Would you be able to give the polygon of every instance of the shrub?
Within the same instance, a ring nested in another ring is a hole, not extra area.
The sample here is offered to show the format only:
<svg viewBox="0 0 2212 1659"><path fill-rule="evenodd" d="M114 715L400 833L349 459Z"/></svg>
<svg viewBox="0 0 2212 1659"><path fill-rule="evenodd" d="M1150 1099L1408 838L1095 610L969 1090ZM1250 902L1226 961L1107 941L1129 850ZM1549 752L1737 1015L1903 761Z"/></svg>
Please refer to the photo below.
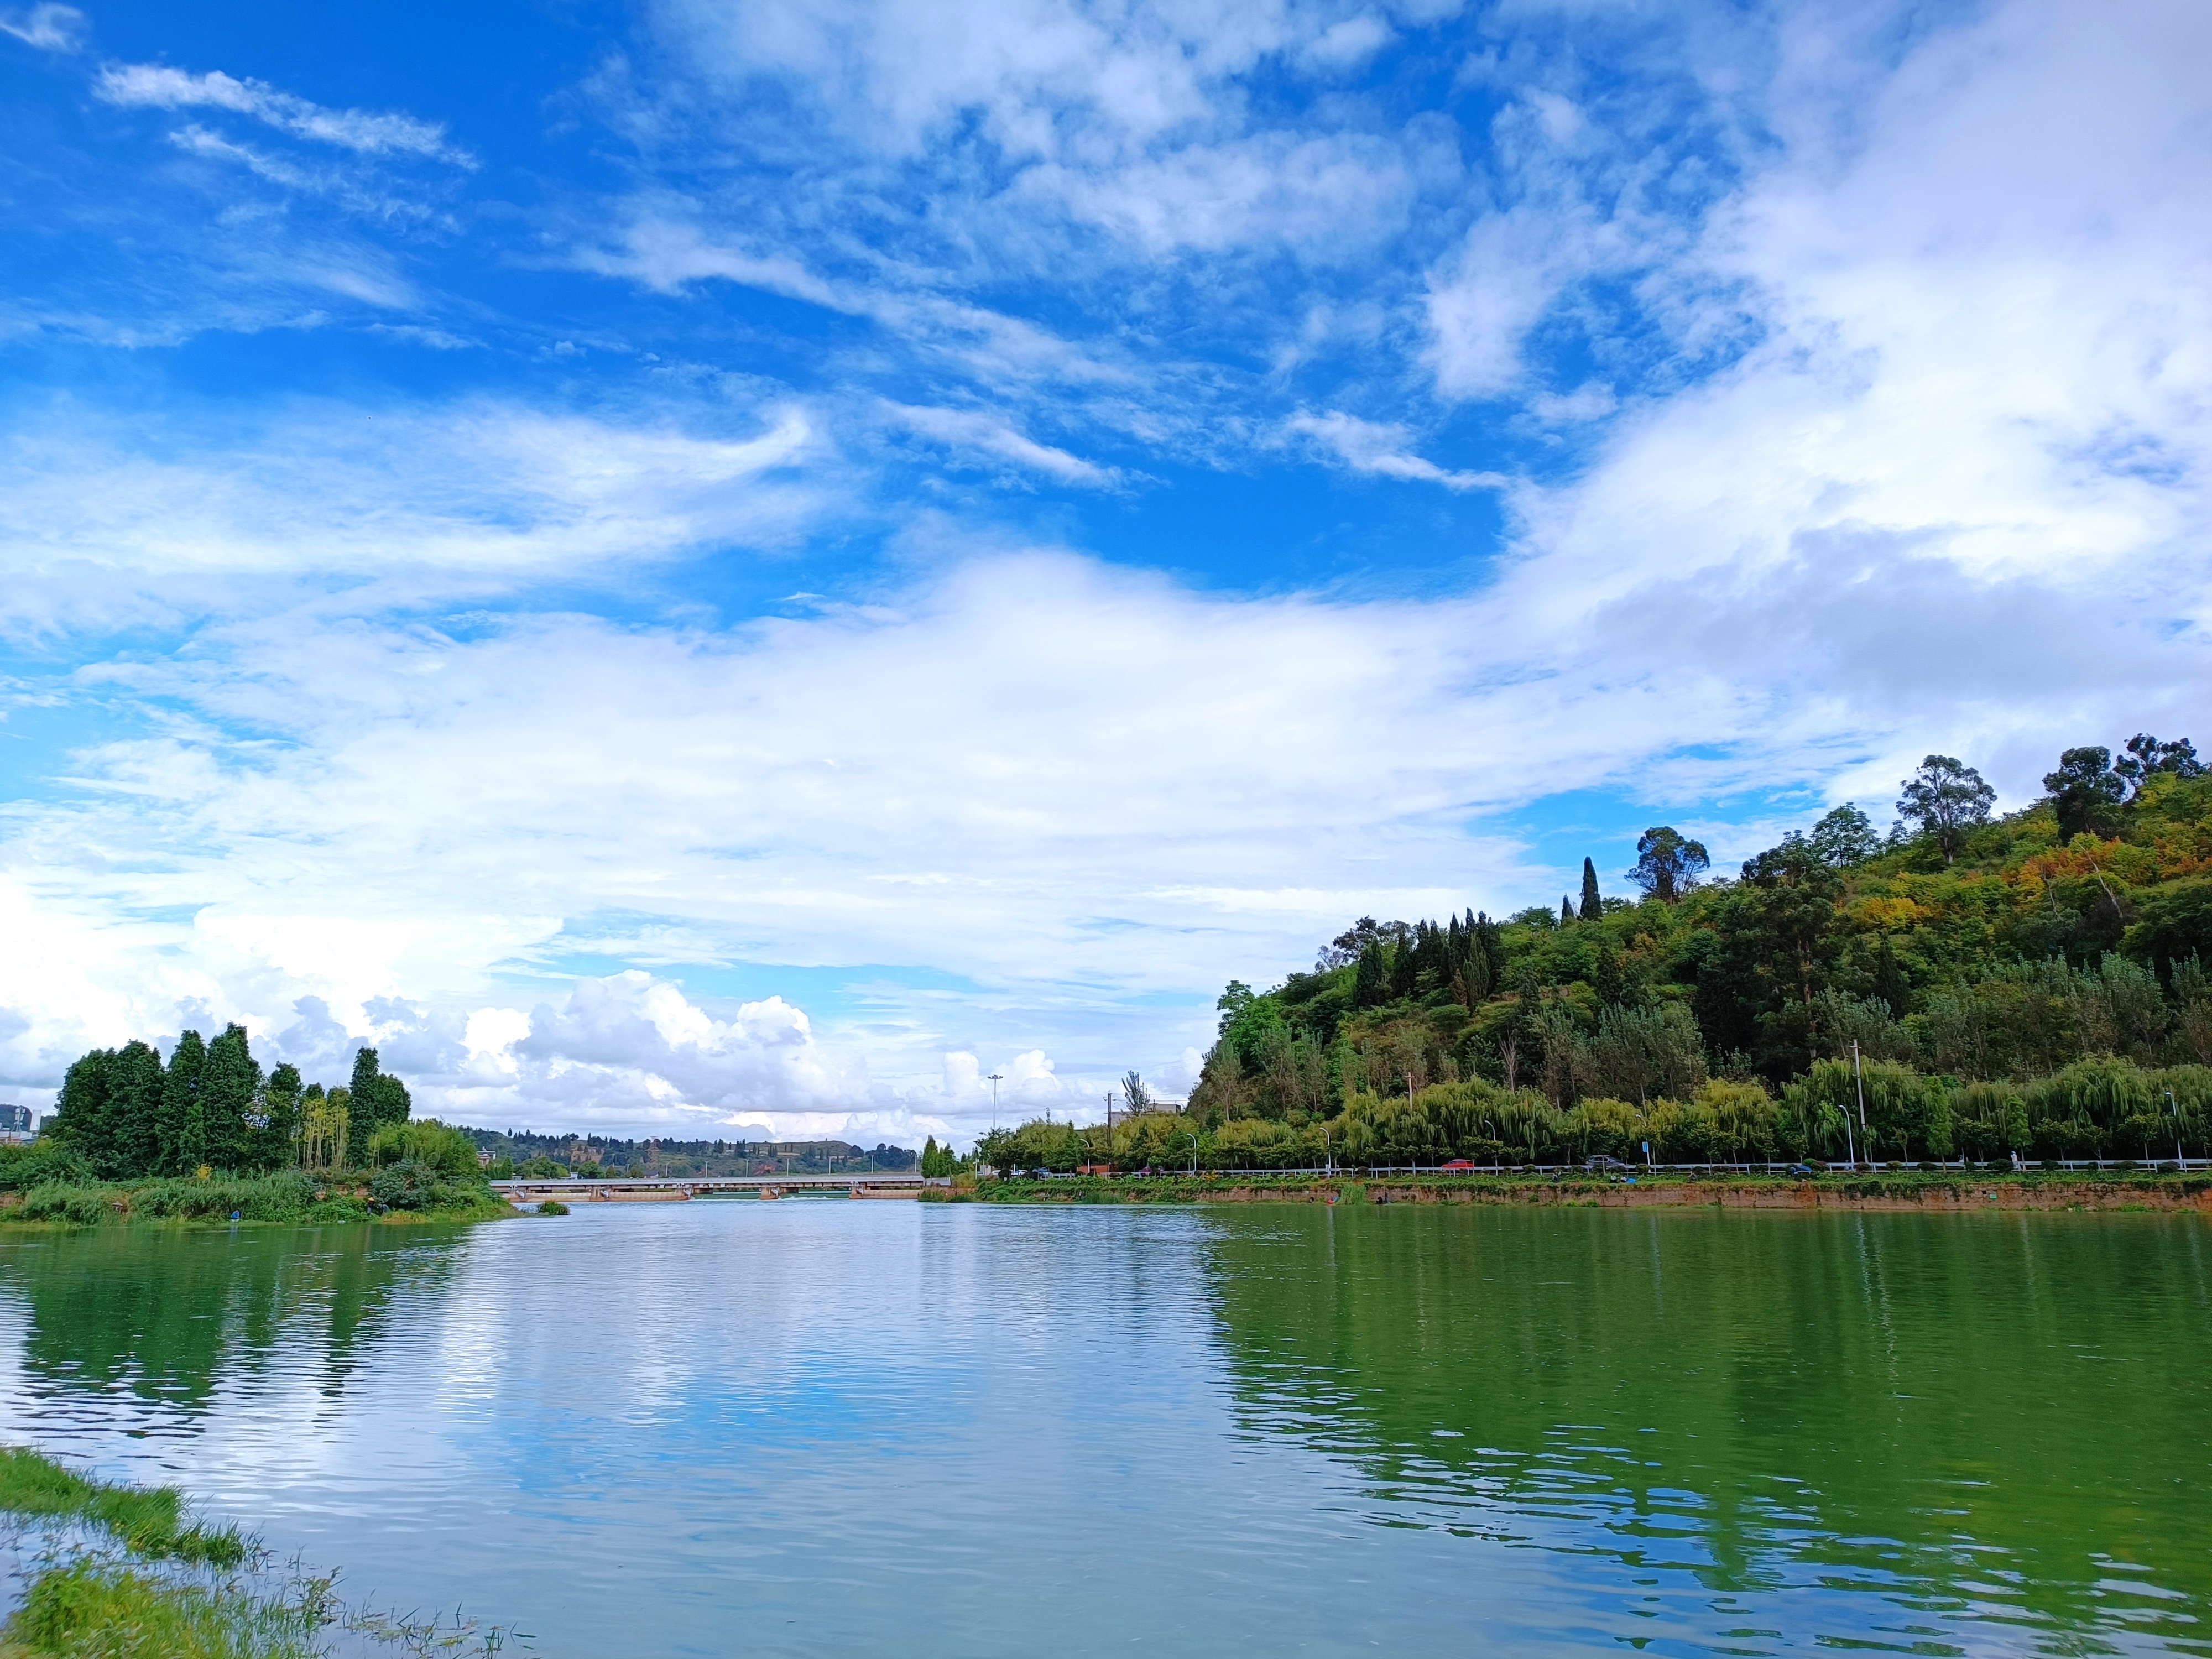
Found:
<svg viewBox="0 0 2212 1659"><path fill-rule="evenodd" d="M437 1170L423 1162L410 1159L387 1165L376 1172L368 1182L370 1198L392 1209L416 1210L434 1207L445 1196L444 1183L440 1181Z"/></svg>
<svg viewBox="0 0 2212 1659"><path fill-rule="evenodd" d="M48 1136L29 1144L0 1144L0 1190L23 1191L50 1183L79 1184L90 1181L94 1171L82 1158Z"/></svg>
<svg viewBox="0 0 2212 1659"><path fill-rule="evenodd" d="M570 1212L568 1206L557 1200L549 1198L540 1201L537 1213L542 1216L565 1216Z"/></svg>
<svg viewBox="0 0 2212 1659"><path fill-rule="evenodd" d="M100 1188L54 1182L32 1188L16 1213L21 1219L37 1221L58 1221L78 1225L93 1225L114 1218L118 1210L107 1192Z"/></svg>
<svg viewBox="0 0 2212 1659"><path fill-rule="evenodd" d="M153 1182L131 1191L128 1200L134 1213L161 1218L219 1219L235 1214L244 1219L270 1221L297 1219L314 1204L314 1180L300 1171L284 1171L261 1176L217 1176L206 1181L179 1178Z"/></svg>
<svg viewBox="0 0 2212 1659"><path fill-rule="evenodd" d="M421 1164L439 1176L462 1180L477 1179L480 1170L475 1144L467 1135L435 1120L417 1120L387 1125L376 1130L369 1139L365 1151L372 1164L382 1166L409 1163Z"/></svg>

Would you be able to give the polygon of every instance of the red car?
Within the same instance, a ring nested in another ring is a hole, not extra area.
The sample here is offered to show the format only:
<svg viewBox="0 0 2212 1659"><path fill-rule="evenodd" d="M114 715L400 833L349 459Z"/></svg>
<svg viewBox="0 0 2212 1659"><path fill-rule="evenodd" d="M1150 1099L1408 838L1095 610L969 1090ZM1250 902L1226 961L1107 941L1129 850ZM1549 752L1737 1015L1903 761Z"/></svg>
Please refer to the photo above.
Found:
<svg viewBox="0 0 2212 1659"><path fill-rule="evenodd" d="M1471 1170L1476 1167L1470 1159L1454 1159L1437 1166L1440 1171L1451 1171Z"/></svg>

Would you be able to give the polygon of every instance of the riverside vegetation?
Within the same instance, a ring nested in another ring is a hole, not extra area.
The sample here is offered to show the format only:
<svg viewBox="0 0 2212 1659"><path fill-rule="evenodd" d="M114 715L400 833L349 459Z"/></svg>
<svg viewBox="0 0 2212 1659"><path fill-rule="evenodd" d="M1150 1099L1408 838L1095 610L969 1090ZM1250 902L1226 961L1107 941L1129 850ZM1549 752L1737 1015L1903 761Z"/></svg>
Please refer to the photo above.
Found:
<svg viewBox="0 0 2212 1659"><path fill-rule="evenodd" d="M336 1576L275 1567L257 1540L236 1529L195 1522L178 1491L98 1482L27 1447L0 1447L0 1512L36 1535L41 1558L28 1577L20 1605L0 1632L0 1659L321 1659L331 1651L325 1633L341 1629L368 1644L416 1652L496 1654L509 1632L482 1630L467 1621L426 1624L349 1609L335 1592Z"/></svg>
<svg viewBox="0 0 2212 1659"><path fill-rule="evenodd" d="M1136 1074L1124 1080L1129 1113L1108 1128L1036 1121L983 1138L980 1161L1002 1171L1161 1169L1238 1171L1337 1166L1644 1162L1879 1161L1893 1164L2203 1158L2212 1147L2212 783L2190 744L2141 736L2124 749L2068 749L2035 805L2001 817L1978 772L1952 757L1931 755L1901 789L1897 824L1885 838L1855 805L1841 806L1716 880L1705 848L1668 825L1644 832L1628 896L1607 896L1587 860L1580 896L1498 920L1473 911L1437 922L1361 920L1271 991L1233 982L1219 1000L1219 1034L1186 1106L1154 1110Z"/></svg>
<svg viewBox="0 0 2212 1659"><path fill-rule="evenodd" d="M469 1135L432 1120L411 1120L411 1101L401 1079L382 1072L375 1048L360 1048L347 1086L305 1085L296 1067L282 1064L264 1077L241 1026L233 1024L210 1042L187 1030L167 1058L143 1041L87 1054L69 1068L53 1121L31 1146L0 1147L0 1193L17 1195L5 1213L8 1220L86 1224L131 1220L347 1221L376 1218L475 1219L513 1213L489 1186Z"/></svg>

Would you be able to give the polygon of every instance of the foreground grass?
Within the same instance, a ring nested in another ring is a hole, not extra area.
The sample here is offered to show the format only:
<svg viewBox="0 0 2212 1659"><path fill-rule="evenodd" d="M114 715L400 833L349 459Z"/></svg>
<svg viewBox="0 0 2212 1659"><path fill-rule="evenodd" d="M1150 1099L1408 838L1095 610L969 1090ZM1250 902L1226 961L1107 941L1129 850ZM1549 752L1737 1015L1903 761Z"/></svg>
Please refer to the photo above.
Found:
<svg viewBox="0 0 2212 1659"><path fill-rule="evenodd" d="M31 1577L21 1604L0 1630L0 1659L330 1659L328 1632L340 1628L371 1646L391 1646L410 1653L492 1656L503 1650L507 1632L459 1621L450 1626L348 1610L335 1593L335 1576L270 1571L258 1541L234 1528L195 1522L178 1491L99 1482L27 1448L0 1447L0 1514L61 1530L46 1563Z"/></svg>
<svg viewBox="0 0 2212 1659"><path fill-rule="evenodd" d="M151 1559L172 1558L224 1569L245 1563L252 1547L245 1536L231 1527L211 1528L187 1522L182 1497L173 1487L147 1488L98 1482L25 1447L0 1448L0 1511L41 1521L76 1521L104 1531L131 1553Z"/></svg>
<svg viewBox="0 0 2212 1659"><path fill-rule="evenodd" d="M41 1572L31 1583L23 1605L6 1627L3 1653L26 1659L320 1659L326 1650L319 1633L330 1621L317 1586L326 1595L327 1583L321 1580L295 1595L257 1595L232 1581L207 1584L175 1583L127 1564L88 1557Z"/></svg>

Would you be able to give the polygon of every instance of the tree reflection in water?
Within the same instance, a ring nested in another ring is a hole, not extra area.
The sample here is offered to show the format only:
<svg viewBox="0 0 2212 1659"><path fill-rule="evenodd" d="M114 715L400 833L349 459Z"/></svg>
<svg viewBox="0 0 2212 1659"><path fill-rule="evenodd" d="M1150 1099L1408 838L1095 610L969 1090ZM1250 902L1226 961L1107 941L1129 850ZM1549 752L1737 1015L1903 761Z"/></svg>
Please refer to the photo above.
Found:
<svg viewBox="0 0 2212 1659"><path fill-rule="evenodd" d="M403 1297L436 1300L453 1285L464 1238L459 1231L386 1229L359 1225L317 1230L273 1228L231 1231L140 1227L100 1228L25 1238L0 1252L0 1294L17 1301L27 1317L20 1352L29 1393L56 1397L125 1391L149 1406L191 1414L206 1407L219 1389L262 1376L280 1352L293 1379L305 1376L320 1396L335 1401Z"/></svg>
<svg viewBox="0 0 2212 1659"><path fill-rule="evenodd" d="M1213 1283L1242 1421L1253 1432L1295 1437L1350 1461L1376 1523L1433 1527L1608 1559L1621 1585L1690 1581L1722 1598L1806 1587L1878 1589L1917 1612L1924 1638L1992 1620L2065 1643L2067 1632L2195 1645L2212 1590L2212 1324L2204 1223L2195 1217L1765 1215L1351 1206L1253 1213L1213 1231Z"/></svg>

